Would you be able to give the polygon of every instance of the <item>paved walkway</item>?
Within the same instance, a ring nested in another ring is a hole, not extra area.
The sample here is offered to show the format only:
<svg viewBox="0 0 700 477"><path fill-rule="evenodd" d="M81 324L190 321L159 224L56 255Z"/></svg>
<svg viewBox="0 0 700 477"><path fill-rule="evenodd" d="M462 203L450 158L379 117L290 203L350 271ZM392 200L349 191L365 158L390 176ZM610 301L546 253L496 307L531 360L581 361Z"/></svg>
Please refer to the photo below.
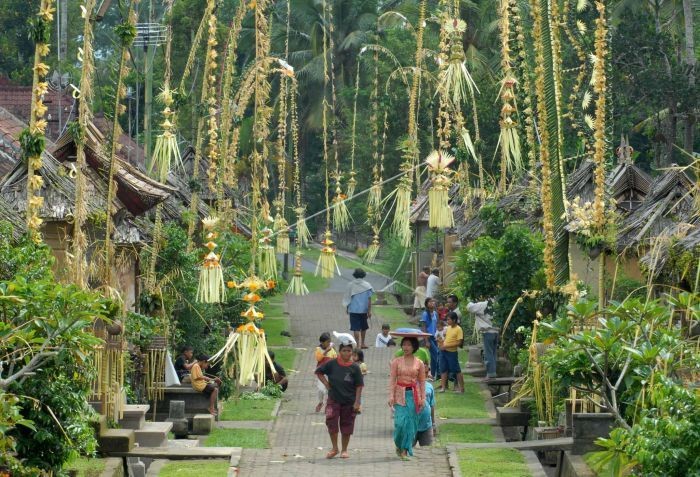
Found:
<svg viewBox="0 0 700 477"><path fill-rule="evenodd" d="M293 346L303 348L296 367L300 371L292 378L279 414L270 434L272 449L245 449L241 455L240 476L265 476L310 477L314 476L395 477L421 476L442 477L452 476L445 449L440 447L417 448L413 459L405 463L396 457L392 438L392 422L387 402L388 364L391 350L370 348L365 353L365 360L371 373L365 377L362 412L356 419L355 432L350 441L350 459L324 459L330 445L323 413L313 413L317 398L313 372L315 365L313 350L317 344L319 335L324 331L347 331L349 324L340 304L345 286L351 278L351 270L341 270L344 276L333 279L328 290L303 297L288 296L286 302L293 339ZM368 342L372 345L380 324L374 322L368 333ZM387 279L369 275L368 280L380 289Z"/></svg>

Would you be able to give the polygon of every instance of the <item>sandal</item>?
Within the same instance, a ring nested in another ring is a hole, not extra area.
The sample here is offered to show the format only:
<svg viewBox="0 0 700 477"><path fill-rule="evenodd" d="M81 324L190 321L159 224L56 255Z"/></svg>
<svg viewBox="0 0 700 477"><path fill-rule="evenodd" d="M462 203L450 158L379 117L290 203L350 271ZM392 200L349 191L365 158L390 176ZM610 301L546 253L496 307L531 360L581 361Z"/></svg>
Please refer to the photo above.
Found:
<svg viewBox="0 0 700 477"><path fill-rule="evenodd" d="M366 346L362 345L364 346L361 346L361 349L367 349L370 347Z"/></svg>
<svg viewBox="0 0 700 477"><path fill-rule="evenodd" d="M339 452L337 449L333 449L326 454L326 459L331 459L335 457Z"/></svg>
<svg viewBox="0 0 700 477"><path fill-rule="evenodd" d="M341 453L340 456L341 459L348 459L350 457L348 452L346 451L345 451Z"/></svg>

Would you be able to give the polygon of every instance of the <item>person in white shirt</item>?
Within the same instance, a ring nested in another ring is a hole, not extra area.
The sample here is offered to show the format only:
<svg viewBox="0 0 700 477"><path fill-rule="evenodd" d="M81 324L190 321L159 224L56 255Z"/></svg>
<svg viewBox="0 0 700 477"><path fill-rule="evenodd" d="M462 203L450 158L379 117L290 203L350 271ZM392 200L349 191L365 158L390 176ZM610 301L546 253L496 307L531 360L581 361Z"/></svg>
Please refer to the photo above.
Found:
<svg viewBox="0 0 700 477"><path fill-rule="evenodd" d="M487 310L489 303L487 299L479 302L470 302L467 306L467 311L475 315L475 327L479 333L483 334L483 343L484 359L486 366L486 378L497 378L496 369L496 349L498 337L498 328L493 325L492 316Z"/></svg>
<svg viewBox="0 0 700 477"><path fill-rule="evenodd" d="M439 276L440 271L436 268L433 268L431 274L427 279L426 292L426 298L435 298L438 293L439 288L442 284L441 280Z"/></svg>
<svg viewBox="0 0 700 477"><path fill-rule="evenodd" d="M378 348L388 347L392 346L396 346L396 345L393 339L389 334L390 328L390 324L383 324L381 333L378 333L375 342L375 347Z"/></svg>

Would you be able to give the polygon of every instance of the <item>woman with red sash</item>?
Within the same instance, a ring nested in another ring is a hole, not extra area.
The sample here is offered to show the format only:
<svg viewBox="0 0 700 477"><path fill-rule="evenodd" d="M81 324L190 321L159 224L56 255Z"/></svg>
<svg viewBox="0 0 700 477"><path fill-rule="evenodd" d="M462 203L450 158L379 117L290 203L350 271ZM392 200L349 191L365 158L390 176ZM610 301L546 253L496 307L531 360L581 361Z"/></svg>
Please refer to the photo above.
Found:
<svg viewBox="0 0 700 477"><path fill-rule="evenodd" d="M396 358L390 363L389 396L388 404L393 409L394 417L394 431L393 435L397 453L403 460L413 455L412 447L416 436L419 415L425 401L425 373L423 363L413 355L419 348L418 338L412 337L404 337L400 345L405 355Z"/></svg>

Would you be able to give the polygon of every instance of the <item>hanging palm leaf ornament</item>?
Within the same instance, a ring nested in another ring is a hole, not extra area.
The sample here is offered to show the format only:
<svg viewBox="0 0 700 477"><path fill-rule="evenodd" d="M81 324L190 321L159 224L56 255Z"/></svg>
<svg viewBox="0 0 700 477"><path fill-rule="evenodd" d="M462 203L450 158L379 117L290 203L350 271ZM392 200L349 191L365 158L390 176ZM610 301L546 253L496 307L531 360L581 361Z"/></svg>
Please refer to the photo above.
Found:
<svg viewBox="0 0 700 477"><path fill-rule="evenodd" d="M202 220L205 237L207 241L204 245L208 251L201 266L198 286L196 298L198 302L207 303L220 303L226 301L226 288L224 283L223 272L220 262L220 256L213 251L218 246L214 241L217 237L215 229L219 222L219 218L208 217Z"/></svg>
<svg viewBox="0 0 700 477"><path fill-rule="evenodd" d="M434 228L448 228L454 226L454 220L452 210L449 204L449 191L451 183L450 176L453 171L447 168L456 158L445 151L433 151L428 156L425 161L428 168L431 174L431 184L428 195L429 203L429 227Z"/></svg>

